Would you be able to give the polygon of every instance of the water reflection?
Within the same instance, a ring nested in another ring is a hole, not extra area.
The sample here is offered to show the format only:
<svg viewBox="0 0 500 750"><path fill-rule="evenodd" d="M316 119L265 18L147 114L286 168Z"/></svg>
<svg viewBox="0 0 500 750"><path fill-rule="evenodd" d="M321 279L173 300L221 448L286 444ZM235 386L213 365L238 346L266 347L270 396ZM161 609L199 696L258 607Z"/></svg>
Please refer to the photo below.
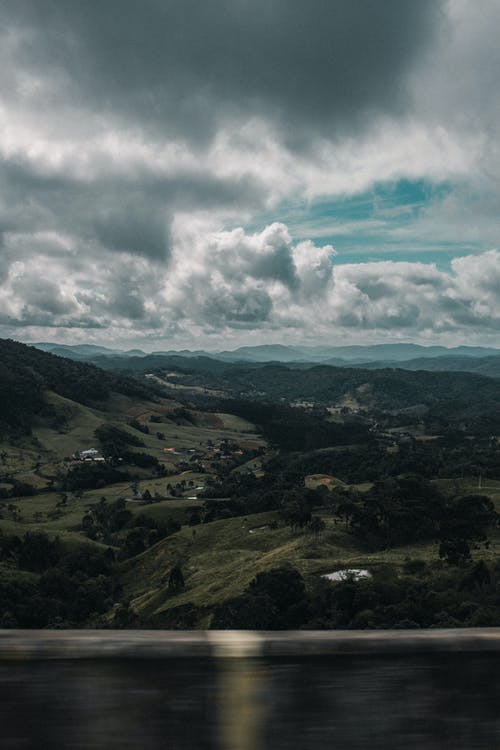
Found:
<svg viewBox="0 0 500 750"><path fill-rule="evenodd" d="M257 648L258 641L244 641L234 634L223 634L209 655L192 653L181 658L167 657L141 658L4 658L0 662L0 750L127 750L131 748L149 750L317 750L332 746L341 750L422 750L485 750L500 747L500 657L496 651L450 650L443 652L433 649L416 653L386 650L379 653L335 653L307 656L307 640L301 640L301 651L265 657Z"/></svg>
<svg viewBox="0 0 500 750"><path fill-rule="evenodd" d="M232 659L226 659L220 663L218 677L218 733L221 750L255 750L264 746L264 728L267 724L270 705L270 693L269 666L247 657Z"/></svg>

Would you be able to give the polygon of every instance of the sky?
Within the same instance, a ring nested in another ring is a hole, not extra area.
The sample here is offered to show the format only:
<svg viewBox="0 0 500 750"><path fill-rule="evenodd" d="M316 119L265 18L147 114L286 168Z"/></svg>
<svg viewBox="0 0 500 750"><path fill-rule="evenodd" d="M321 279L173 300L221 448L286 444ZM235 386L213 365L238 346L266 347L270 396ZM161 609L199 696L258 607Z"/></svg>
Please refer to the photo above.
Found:
<svg viewBox="0 0 500 750"><path fill-rule="evenodd" d="M255 343L335 344L413 341L420 343L500 345L500 3L496 0L199 0L1 0L0 5L0 336L28 342L94 343L120 348L139 346L146 351L189 348L228 349Z"/></svg>

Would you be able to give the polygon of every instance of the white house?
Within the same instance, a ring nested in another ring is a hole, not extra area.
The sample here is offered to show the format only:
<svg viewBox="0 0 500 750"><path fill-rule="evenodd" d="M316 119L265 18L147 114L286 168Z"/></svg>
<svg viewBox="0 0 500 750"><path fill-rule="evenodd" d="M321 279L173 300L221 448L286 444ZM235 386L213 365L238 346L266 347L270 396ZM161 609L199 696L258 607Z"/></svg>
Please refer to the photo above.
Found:
<svg viewBox="0 0 500 750"><path fill-rule="evenodd" d="M98 456L99 456L99 451L96 449L92 448L82 451L80 451L80 458L84 459L89 458L93 459L94 458Z"/></svg>

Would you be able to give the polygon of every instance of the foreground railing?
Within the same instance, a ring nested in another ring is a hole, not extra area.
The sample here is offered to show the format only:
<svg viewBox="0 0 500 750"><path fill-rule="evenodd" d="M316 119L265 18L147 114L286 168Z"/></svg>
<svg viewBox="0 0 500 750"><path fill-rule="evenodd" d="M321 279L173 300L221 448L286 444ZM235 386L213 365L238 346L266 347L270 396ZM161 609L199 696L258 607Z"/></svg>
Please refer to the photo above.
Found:
<svg viewBox="0 0 500 750"><path fill-rule="evenodd" d="M258 633L249 631L189 632L136 631L0 631L0 749L50 749L107 750L137 748L144 750L261 750L336 748L343 750L430 749L470 750L500 748L500 629L468 630Z"/></svg>

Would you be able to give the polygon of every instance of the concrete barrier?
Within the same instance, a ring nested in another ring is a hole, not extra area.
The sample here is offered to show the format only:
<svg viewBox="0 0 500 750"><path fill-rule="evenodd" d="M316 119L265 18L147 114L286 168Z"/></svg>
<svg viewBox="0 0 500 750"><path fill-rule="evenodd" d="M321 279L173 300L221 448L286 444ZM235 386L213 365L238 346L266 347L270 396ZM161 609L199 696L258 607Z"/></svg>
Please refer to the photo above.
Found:
<svg viewBox="0 0 500 750"><path fill-rule="evenodd" d="M137 748L144 750L273 750L335 748L342 750L384 749L469 750L500 748L500 629L467 630L259 633L248 631L171 632L159 631L0 631L0 750L60 750L107 750Z"/></svg>

